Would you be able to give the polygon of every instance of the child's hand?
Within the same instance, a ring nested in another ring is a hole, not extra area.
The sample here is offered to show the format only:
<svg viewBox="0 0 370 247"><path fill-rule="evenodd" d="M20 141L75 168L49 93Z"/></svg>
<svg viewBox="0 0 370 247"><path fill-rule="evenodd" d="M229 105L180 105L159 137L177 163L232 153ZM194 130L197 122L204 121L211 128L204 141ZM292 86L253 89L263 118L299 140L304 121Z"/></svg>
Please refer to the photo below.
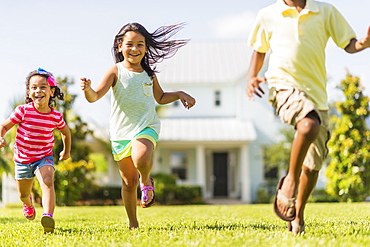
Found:
<svg viewBox="0 0 370 247"><path fill-rule="evenodd" d="M80 86L83 91L87 91L91 90L91 80L86 78L80 78L81 82L80 81Z"/></svg>
<svg viewBox="0 0 370 247"><path fill-rule="evenodd" d="M66 159L70 158L70 153L68 152L64 152L66 151L62 150L59 155L59 160L68 160Z"/></svg>
<svg viewBox="0 0 370 247"><path fill-rule="evenodd" d="M254 94L261 98L264 93L264 92L260 86L259 84L262 82L266 83L266 79L263 77L255 77L253 78L248 80L248 84L246 90L247 97L250 99L254 99Z"/></svg>
<svg viewBox="0 0 370 247"><path fill-rule="evenodd" d="M186 109L189 109L195 105L196 101L195 99L186 93L185 92L181 92L180 95L180 100Z"/></svg>
<svg viewBox="0 0 370 247"><path fill-rule="evenodd" d="M6 146L6 142L4 138L2 137L0 137L0 148L5 147Z"/></svg>

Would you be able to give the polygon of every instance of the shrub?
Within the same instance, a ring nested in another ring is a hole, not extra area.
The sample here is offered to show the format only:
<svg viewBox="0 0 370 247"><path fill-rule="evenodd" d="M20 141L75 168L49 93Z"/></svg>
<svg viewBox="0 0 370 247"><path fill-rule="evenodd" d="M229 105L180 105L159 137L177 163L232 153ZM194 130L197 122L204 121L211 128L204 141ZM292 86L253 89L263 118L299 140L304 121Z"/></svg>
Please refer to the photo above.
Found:
<svg viewBox="0 0 370 247"><path fill-rule="evenodd" d="M275 194L271 194L265 189L259 189L257 192L257 197L255 203L260 204L264 204L272 202L273 199Z"/></svg>
<svg viewBox="0 0 370 247"><path fill-rule="evenodd" d="M155 183L155 199L157 203L164 204L171 204L171 203L174 199L176 189L177 185L176 184L176 180L173 176L166 174L161 173L157 173L152 175L153 178ZM141 196L141 192L139 187L138 189L139 191L138 195L139 199Z"/></svg>
<svg viewBox="0 0 370 247"><path fill-rule="evenodd" d="M257 197L255 203L269 203L273 202L276 192L276 187L278 183L278 180L276 179L268 179L266 182L260 185L258 190L257 191Z"/></svg>
<svg viewBox="0 0 370 247"><path fill-rule="evenodd" d="M81 200L76 203L76 205L81 205L79 206L88 205L100 206L109 205L120 205L122 204L121 191L121 187L96 187L96 188L87 192L83 193L83 196Z"/></svg>
<svg viewBox="0 0 370 247"><path fill-rule="evenodd" d="M176 179L171 175L161 173L157 173L152 175L152 176L155 181L155 190L156 202L162 204L168 205L175 204L199 204L203 203L202 195L200 186L180 185L182 186L176 185ZM141 195L141 190L138 194L139 199Z"/></svg>
<svg viewBox="0 0 370 247"><path fill-rule="evenodd" d="M84 194L88 194L92 191L97 189L97 186L93 184L93 180L92 173L94 170L94 166L93 162L87 162L83 161L75 162L68 160L57 163L59 164L56 166L55 177L55 186L57 205L75 205L75 202L81 200Z"/></svg>
<svg viewBox="0 0 370 247"><path fill-rule="evenodd" d="M331 195L324 189L316 189L318 190L314 190L309 199L309 202L338 202L338 198L335 196Z"/></svg>
<svg viewBox="0 0 370 247"><path fill-rule="evenodd" d="M204 202L202 198L202 191L200 186L190 185L180 185L182 186L177 186L177 188L175 191L174 198L174 202L180 204L203 204Z"/></svg>

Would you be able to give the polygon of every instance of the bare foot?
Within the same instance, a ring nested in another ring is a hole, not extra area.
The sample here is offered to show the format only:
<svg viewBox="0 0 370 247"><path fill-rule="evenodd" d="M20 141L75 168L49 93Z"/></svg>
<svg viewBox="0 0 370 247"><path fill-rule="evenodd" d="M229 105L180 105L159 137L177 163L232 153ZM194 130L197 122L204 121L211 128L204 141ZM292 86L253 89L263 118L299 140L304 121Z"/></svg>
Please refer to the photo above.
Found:
<svg viewBox="0 0 370 247"><path fill-rule="evenodd" d="M303 221L300 223L299 224L300 220L295 220L291 222L291 230L292 232L295 236L300 235L304 235L305 227L305 225Z"/></svg>
<svg viewBox="0 0 370 247"><path fill-rule="evenodd" d="M131 230L140 228L139 227L138 222L131 224L130 222L129 229Z"/></svg>

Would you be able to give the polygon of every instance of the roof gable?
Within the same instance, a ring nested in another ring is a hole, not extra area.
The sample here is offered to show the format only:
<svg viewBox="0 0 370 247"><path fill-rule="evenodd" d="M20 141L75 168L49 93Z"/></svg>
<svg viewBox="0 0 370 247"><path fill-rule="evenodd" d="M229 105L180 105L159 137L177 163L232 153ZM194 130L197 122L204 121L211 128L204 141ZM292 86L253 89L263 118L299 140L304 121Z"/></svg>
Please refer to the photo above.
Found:
<svg viewBox="0 0 370 247"><path fill-rule="evenodd" d="M157 69L160 71L157 75L161 84L169 84L192 83L196 84L201 83L227 83L234 82L246 74L249 66L249 62L252 52L245 41L190 41L188 44L178 50L174 57L165 60L158 64Z"/></svg>
<svg viewBox="0 0 370 247"><path fill-rule="evenodd" d="M214 141L223 142L250 142L255 140L257 136L255 129L252 122L233 118L167 118L161 120L162 124L159 142L183 141L184 142L216 142Z"/></svg>

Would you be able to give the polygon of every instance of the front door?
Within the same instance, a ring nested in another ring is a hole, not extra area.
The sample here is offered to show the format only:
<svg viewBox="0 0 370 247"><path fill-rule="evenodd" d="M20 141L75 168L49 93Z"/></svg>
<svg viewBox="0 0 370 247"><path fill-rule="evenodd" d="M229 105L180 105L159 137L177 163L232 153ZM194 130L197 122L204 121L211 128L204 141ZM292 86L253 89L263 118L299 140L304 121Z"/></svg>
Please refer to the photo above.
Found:
<svg viewBox="0 0 370 247"><path fill-rule="evenodd" d="M220 153L213 153L213 175L214 179L213 184L213 195L217 197L227 197L228 195L228 153L224 152Z"/></svg>

